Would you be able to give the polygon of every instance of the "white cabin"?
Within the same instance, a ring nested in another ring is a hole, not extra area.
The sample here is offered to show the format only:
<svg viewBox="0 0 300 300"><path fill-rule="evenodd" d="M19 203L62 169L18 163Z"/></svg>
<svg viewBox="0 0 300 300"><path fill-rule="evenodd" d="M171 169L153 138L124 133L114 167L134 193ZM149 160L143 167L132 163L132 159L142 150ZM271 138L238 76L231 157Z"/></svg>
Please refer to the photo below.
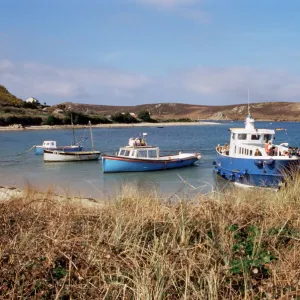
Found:
<svg viewBox="0 0 300 300"><path fill-rule="evenodd" d="M274 145L275 135L275 130L271 129L256 129L254 123L255 125L255 120L251 116L247 116L245 124L245 128L231 128L229 129L231 133L230 138L230 145L218 146L217 150L224 155L227 155L231 157L242 157L265 156L269 156L265 149L266 141L272 147L276 147L276 156L282 156L288 149L288 144Z"/></svg>
<svg viewBox="0 0 300 300"><path fill-rule="evenodd" d="M46 149L51 148L57 148L56 145L56 141L44 141L42 147Z"/></svg>
<svg viewBox="0 0 300 300"><path fill-rule="evenodd" d="M145 146L137 147L133 147L128 146L124 147L121 147L118 153L118 156L122 157L141 158L145 158L158 159L159 157L159 148L157 147Z"/></svg>

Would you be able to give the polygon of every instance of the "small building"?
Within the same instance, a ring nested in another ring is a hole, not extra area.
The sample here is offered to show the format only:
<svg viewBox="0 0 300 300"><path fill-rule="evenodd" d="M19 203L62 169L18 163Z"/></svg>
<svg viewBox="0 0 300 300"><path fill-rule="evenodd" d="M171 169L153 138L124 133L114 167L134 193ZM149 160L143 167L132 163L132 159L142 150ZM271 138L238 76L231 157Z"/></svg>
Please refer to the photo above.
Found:
<svg viewBox="0 0 300 300"><path fill-rule="evenodd" d="M129 114L133 117L136 117L136 114L132 112Z"/></svg>
<svg viewBox="0 0 300 300"><path fill-rule="evenodd" d="M33 97L29 97L29 98L25 100L25 102L30 103L38 104L39 103L39 99L38 101L37 99Z"/></svg>

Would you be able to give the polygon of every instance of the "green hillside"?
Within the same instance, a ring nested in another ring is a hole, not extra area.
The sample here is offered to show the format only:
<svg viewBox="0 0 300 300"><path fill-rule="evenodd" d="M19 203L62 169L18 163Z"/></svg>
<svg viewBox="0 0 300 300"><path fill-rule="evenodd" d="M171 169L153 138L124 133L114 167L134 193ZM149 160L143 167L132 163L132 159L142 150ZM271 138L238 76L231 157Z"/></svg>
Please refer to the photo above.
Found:
<svg viewBox="0 0 300 300"><path fill-rule="evenodd" d="M23 101L10 93L4 86L0 85L0 106L13 106L18 107L22 105Z"/></svg>

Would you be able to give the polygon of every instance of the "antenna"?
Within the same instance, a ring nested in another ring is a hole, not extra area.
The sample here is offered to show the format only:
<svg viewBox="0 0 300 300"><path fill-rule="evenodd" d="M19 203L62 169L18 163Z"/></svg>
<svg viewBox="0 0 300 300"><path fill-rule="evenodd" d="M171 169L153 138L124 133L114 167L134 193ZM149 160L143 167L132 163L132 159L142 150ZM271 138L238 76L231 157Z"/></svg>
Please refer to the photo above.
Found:
<svg viewBox="0 0 300 300"><path fill-rule="evenodd" d="M249 87L248 90L248 116L252 115L250 114L250 110L249 97Z"/></svg>

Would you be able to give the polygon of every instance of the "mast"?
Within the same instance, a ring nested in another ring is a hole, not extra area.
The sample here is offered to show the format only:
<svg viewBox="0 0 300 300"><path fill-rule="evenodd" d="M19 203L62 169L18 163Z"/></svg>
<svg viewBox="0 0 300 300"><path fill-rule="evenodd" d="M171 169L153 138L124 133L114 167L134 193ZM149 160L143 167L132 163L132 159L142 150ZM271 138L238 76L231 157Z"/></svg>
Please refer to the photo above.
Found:
<svg viewBox="0 0 300 300"><path fill-rule="evenodd" d="M72 128L73 138L72 145L76 145L75 134L73 120L73 116L71 112L71 122Z"/></svg>
<svg viewBox="0 0 300 300"><path fill-rule="evenodd" d="M249 97L249 87L248 90L248 116L252 115L250 114L250 110Z"/></svg>
<svg viewBox="0 0 300 300"><path fill-rule="evenodd" d="M89 121L90 128L90 132L92 147L93 152L94 150L94 143L93 136L92 132L91 121Z"/></svg>

